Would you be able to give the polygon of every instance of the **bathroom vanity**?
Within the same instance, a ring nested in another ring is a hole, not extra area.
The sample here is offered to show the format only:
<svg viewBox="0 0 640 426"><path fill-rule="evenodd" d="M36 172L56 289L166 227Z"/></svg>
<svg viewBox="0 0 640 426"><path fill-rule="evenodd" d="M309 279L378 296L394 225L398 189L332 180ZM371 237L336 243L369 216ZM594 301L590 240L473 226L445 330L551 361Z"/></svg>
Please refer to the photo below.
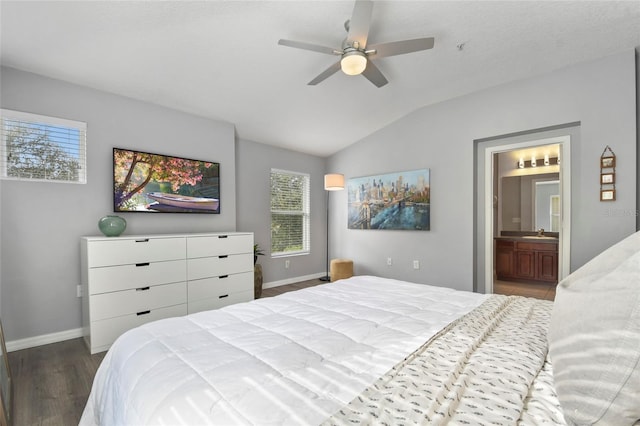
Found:
<svg viewBox="0 0 640 426"><path fill-rule="evenodd" d="M521 235L523 236L507 236L495 237L495 259L497 279L502 280L524 281L531 282L558 283L558 238L553 236Z"/></svg>

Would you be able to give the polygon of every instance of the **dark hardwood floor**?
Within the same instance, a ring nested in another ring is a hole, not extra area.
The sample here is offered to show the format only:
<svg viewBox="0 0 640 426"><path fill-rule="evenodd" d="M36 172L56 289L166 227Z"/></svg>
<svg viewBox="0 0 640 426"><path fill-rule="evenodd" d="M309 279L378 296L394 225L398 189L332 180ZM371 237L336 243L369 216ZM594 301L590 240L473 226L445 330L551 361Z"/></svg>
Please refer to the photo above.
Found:
<svg viewBox="0 0 640 426"><path fill-rule="evenodd" d="M265 289L263 290L261 298L277 296L277 295L292 291L298 290L309 287L325 284L326 282L321 281L318 279L312 279L314 280L309 280L282 286Z"/></svg>
<svg viewBox="0 0 640 426"><path fill-rule="evenodd" d="M81 338L12 352L8 356L13 377L14 391L14 426L33 425L46 425L57 426L76 425L79 421L91 388L94 375L106 352L90 355ZM494 291L506 294L552 299L555 295L555 286L533 287L519 283L495 282ZM283 293L325 283L315 279L293 284L263 290L262 297L272 297Z"/></svg>
<svg viewBox="0 0 640 426"><path fill-rule="evenodd" d="M32 425L77 425L87 399L95 373L106 352L90 356L82 338L78 338L57 343L11 352L8 357L13 378L14 412L13 426Z"/></svg>

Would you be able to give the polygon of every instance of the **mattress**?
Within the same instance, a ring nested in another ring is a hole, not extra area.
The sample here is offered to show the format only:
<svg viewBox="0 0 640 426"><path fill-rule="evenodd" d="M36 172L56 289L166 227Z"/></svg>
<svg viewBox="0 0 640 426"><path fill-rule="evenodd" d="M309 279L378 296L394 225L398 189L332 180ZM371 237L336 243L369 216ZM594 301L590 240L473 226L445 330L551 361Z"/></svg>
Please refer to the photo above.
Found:
<svg viewBox="0 0 640 426"><path fill-rule="evenodd" d="M357 276L346 280L210 311L150 323L123 334L110 349L98 370L80 425L185 425L232 424L291 425L346 424L364 412L357 407L364 397L385 388L379 383L418 360L425 366L424 359L449 362L449 353L423 356L434 347L457 347L461 335L452 335L460 325L480 323L479 319L504 317L503 313L488 311L494 305L509 305L492 296L369 276ZM529 417L523 415L520 421L552 419L551 424L563 424L562 417L556 423L545 408L546 397L553 408L558 405L552 385L547 387L549 375L537 377L536 368L541 374L550 369L544 361L546 349L544 334L549 310L547 306L532 324L542 331L528 345L538 346L527 385L521 386L524 411L529 403L533 408ZM441 368L423 367L425 384L440 387ZM357 418L360 423L376 423L376 411ZM385 399L394 407L401 395L381 399L380 409L387 410ZM532 315L524 313L511 326L522 327ZM438 373L433 377L427 377L430 371ZM462 348L459 353L466 354L469 350ZM487 329L501 328L490 324Z"/></svg>
<svg viewBox="0 0 640 426"><path fill-rule="evenodd" d="M92 390L80 423L86 425L193 424L318 424L333 414L396 364L401 361L450 323L480 305L488 297L484 295L375 277L357 276L349 279L221 309L153 322L123 334L109 350L96 374Z"/></svg>

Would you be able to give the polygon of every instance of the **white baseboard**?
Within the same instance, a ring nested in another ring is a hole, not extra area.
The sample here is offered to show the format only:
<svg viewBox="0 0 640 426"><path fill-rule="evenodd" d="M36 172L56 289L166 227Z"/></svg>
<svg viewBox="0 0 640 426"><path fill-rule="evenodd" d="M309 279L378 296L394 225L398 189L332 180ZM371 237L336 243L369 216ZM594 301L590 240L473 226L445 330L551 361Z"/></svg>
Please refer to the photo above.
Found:
<svg viewBox="0 0 640 426"><path fill-rule="evenodd" d="M303 276L297 277L265 283L263 283L263 289L277 287L281 286L295 283L314 279L318 279L321 277L326 275L326 273L319 273Z"/></svg>
<svg viewBox="0 0 640 426"><path fill-rule="evenodd" d="M83 328L78 328L60 332L28 338L10 341L6 341L7 352L11 352L34 347L63 341L81 337L83 336Z"/></svg>

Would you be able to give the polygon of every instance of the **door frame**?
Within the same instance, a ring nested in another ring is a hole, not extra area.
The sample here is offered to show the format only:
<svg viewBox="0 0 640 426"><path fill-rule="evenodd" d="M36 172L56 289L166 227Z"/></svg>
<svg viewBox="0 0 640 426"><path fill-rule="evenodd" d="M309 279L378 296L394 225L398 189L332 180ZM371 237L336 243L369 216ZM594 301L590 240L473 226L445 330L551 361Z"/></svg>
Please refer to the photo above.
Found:
<svg viewBox="0 0 640 426"><path fill-rule="evenodd" d="M484 180L485 206L485 239L484 243L485 261L485 280L484 287L486 295L493 293L494 268L494 217L493 204L494 194L493 190L494 170L494 154L510 151L553 144L560 145L560 161L559 171L561 206L558 263L558 273L559 281L569 275L570 271L571 197L571 138L569 134L560 136L494 146L486 147L484 164L485 172Z"/></svg>

